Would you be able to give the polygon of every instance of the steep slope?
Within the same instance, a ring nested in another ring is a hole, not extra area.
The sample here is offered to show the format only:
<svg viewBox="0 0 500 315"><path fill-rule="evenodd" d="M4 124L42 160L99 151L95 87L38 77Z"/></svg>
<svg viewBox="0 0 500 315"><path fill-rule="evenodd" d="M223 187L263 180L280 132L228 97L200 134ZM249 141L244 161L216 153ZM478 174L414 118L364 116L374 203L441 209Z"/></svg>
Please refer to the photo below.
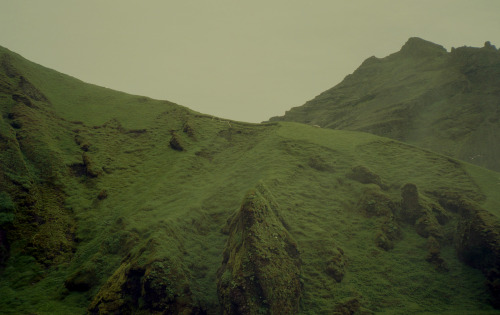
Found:
<svg viewBox="0 0 500 315"><path fill-rule="evenodd" d="M140 314L273 314L280 313L319 314L422 313L426 312L483 314L494 313L500 304L500 199L497 193L500 182L500 174L408 145L365 133L317 128L295 123L252 124L220 120L168 102L151 100L92 86L31 63L2 48L0 78L0 263L0 313L5 314L105 314L109 313Z"/></svg>
<svg viewBox="0 0 500 315"><path fill-rule="evenodd" d="M403 141L500 172L500 89L500 52L487 42L483 48L460 47L448 52L441 46L416 38L410 38L400 51L384 58L370 57L352 74L347 76L340 84L324 92L302 106L293 108L282 117L273 117L270 121L295 121L330 128L363 131Z"/></svg>

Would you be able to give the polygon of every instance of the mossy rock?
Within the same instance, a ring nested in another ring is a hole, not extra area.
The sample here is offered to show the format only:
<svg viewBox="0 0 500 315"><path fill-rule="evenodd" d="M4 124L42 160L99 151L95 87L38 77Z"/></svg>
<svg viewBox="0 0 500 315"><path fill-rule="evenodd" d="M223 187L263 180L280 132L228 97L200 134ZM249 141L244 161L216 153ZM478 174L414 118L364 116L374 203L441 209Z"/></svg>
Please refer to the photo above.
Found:
<svg viewBox="0 0 500 315"><path fill-rule="evenodd" d="M325 272L330 276L337 282L341 282L346 272L346 259L344 255L344 251L340 248L338 247L334 249L332 258L331 259L328 263L326 267Z"/></svg>
<svg viewBox="0 0 500 315"><path fill-rule="evenodd" d="M401 204L401 210L400 215L402 221L409 223L413 225L417 219L421 217L425 213L422 208L420 201L418 190L416 185L411 183L406 183L401 189L401 195L402 199Z"/></svg>
<svg viewBox="0 0 500 315"><path fill-rule="evenodd" d="M184 151L185 149L185 145L184 147L183 142L180 138L176 133L172 133L171 140L170 138L169 144L171 148L177 151Z"/></svg>
<svg viewBox="0 0 500 315"><path fill-rule="evenodd" d="M441 227L436 218L431 213L427 212L415 222L415 228L417 233L422 237L427 238L431 236L438 239L443 239L443 235Z"/></svg>
<svg viewBox="0 0 500 315"><path fill-rule="evenodd" d="M352 168L350 173L347 174L346 177L353 180L357 181L363 184L373 184L378 185L381 189L386 190L388 189L388 186L381 180L380 176L376 174L363 165L359 165Z"/></svg>
<svg viewBox="0 0 500 315"><path fill-rule="evenodd" d="M313 156L308 160L308 165L312 168L319 171L326 172L334 173L335 172L335 168L334 167L331 163L320 156Z"/></svg>
<svg viewBox="0 0 500 315"><path fill-rule="evenodd" d="M393 215L396 211L397 206L395 202L385 193L375 186L375 188L370 187L364 190L361 198L358 203L358 208L368 217L381 217Z"/></svg>
<svg viewBox="0 0 500 315"><path fill-rule="evenodd" d="M289 234L276 214L279 208L268 191L263 185L259 185L256 190L252 191L247 194L237 215L232 219L229 230L229 237L223 255L223 263L218 272L218 283L217 287L223 314L257 314L261 313L282 314L294 314L298 312L302 286L300 280L300 273L301 259L295 242Z"/></svg>
<svg viewBox="0 0 500 315"><path fill-rule="evenodd" d="M154 241L150 240L137 254L128 256L114 273L101 288L89 306L89 312L93 314L120 313L154 313L169 314L196 313L197 307L193 306L188 279L181 264L174 259L155 257L154 248L159 245Z"/></svg>

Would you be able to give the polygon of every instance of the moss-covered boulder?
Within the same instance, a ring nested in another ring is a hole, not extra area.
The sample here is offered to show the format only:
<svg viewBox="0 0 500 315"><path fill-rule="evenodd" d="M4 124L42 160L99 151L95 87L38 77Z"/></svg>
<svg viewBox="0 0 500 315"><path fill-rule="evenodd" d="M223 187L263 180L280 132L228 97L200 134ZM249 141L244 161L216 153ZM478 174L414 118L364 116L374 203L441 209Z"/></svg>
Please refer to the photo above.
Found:
<svg viewBox="0 0 500 315"><path fill-rule="evenodd" d="M387 251L394 248L394 241L395 241L401 238L401 233L399 225L396 218L396 214L398 211L398 204L389 197L380 187L374 186L375 187L370 187L364 190L361 198L358 203L358 208L365 216L370 218L374 217L378 223L378 228L375 234L375 242L376 246Z"/></svg>
<svg viewBox="0 0 500 315"><path fill-rule="evenodd" d="M370 217L383 217L393 215L396 211L397 207L395 202L384 192L375 186L375 188L370 187L364 190L363 194L358 203L358 207L365 216Z"/></svg>
<svg viewBox="0 0 500 315"><path fill-rule="evenodd" d="M279 215L279 209L270 194L263 185L259 185L255 190L249 192L246 196L241 207L230 223L229 235L223 255L222 265L218 272L218 281L217 288L223 314L294 314L298 312L301 293L300 271L301 261L297 245L285 228Z"/></svg>
<svg viewBox="0 0 500 315"><path fill-rule="evenodd" d="M362 165L359 165L352 168L350 173L347 174L346 177L364 184L374 184L378 185L381 189L385 190L389 189L386 183L384 183L378 174L376 174L366 167Z"/></svg>
<svg viewBox="0 0 500 315"><path fill-rule="evenodd" d="M189 278L180 262L173 257L157 257L155 253L155 247L159 245L151 239L138 253L128 255L114 273L101 288L90 304L89 310L90 314L129 314L133 313L156 314L197 314L198 310L193 305L189 283Z"/></svg>
<svg viewBox="0 0 500 315"><path fill-rule="evenodd" d="M169 146L173 149L177 151L183 151L185 150L185 146L183 145L183 141L182 141L177 133L173 132L169 142Z"/></svg>

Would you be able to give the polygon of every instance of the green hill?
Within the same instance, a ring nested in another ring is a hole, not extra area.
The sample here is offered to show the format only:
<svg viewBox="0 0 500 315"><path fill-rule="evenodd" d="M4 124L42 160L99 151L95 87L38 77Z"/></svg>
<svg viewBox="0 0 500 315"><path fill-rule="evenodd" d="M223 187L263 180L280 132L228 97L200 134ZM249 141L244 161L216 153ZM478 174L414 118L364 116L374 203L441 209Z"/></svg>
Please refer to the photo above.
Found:
<svg viewBox="0 0 500 315"><path fill-rule="evenodd" d="M324 92L302 106L293 108L281 117L274 117L270 121L295 121L328 128L363 131L406 142L500 172L500 97L500 52L488 42L483 48L461 47L448 52L441 46L416 38L410 38L400 51L384 58L372 57L364 61L360 67L336 86Z"/></svg>
<svg viewBox="0 0 500 315"><path fill-rule="evenodd" d="M32 63L0 47L0 313L5 314L357 314L385 313L494 314L500 305L500 195L500 174L410 145L366 133L318 128L291 122L256 124L222 120L169 102L148 99L94 86Z"/></svg>

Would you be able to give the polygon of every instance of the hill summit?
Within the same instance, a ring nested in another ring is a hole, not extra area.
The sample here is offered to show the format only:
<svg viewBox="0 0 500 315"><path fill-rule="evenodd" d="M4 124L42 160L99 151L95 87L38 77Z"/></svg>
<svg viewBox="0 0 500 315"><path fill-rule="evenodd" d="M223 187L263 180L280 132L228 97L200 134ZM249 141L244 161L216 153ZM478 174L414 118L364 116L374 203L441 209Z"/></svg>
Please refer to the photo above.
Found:
<svg viewBox="0 0 500 315"><path fill-rule="evenodd" d="M324 92L305 104L287 111L284 116L270 118L270 121L294 121L334 129L362 131L403 141L500 172L500 97L500 51L488 42L481 48L464 47L454 48L449 52L441 46L419 38L410 38L399 51L384 58L371 57L364 61L358 69L334 87Z"/></svg>

